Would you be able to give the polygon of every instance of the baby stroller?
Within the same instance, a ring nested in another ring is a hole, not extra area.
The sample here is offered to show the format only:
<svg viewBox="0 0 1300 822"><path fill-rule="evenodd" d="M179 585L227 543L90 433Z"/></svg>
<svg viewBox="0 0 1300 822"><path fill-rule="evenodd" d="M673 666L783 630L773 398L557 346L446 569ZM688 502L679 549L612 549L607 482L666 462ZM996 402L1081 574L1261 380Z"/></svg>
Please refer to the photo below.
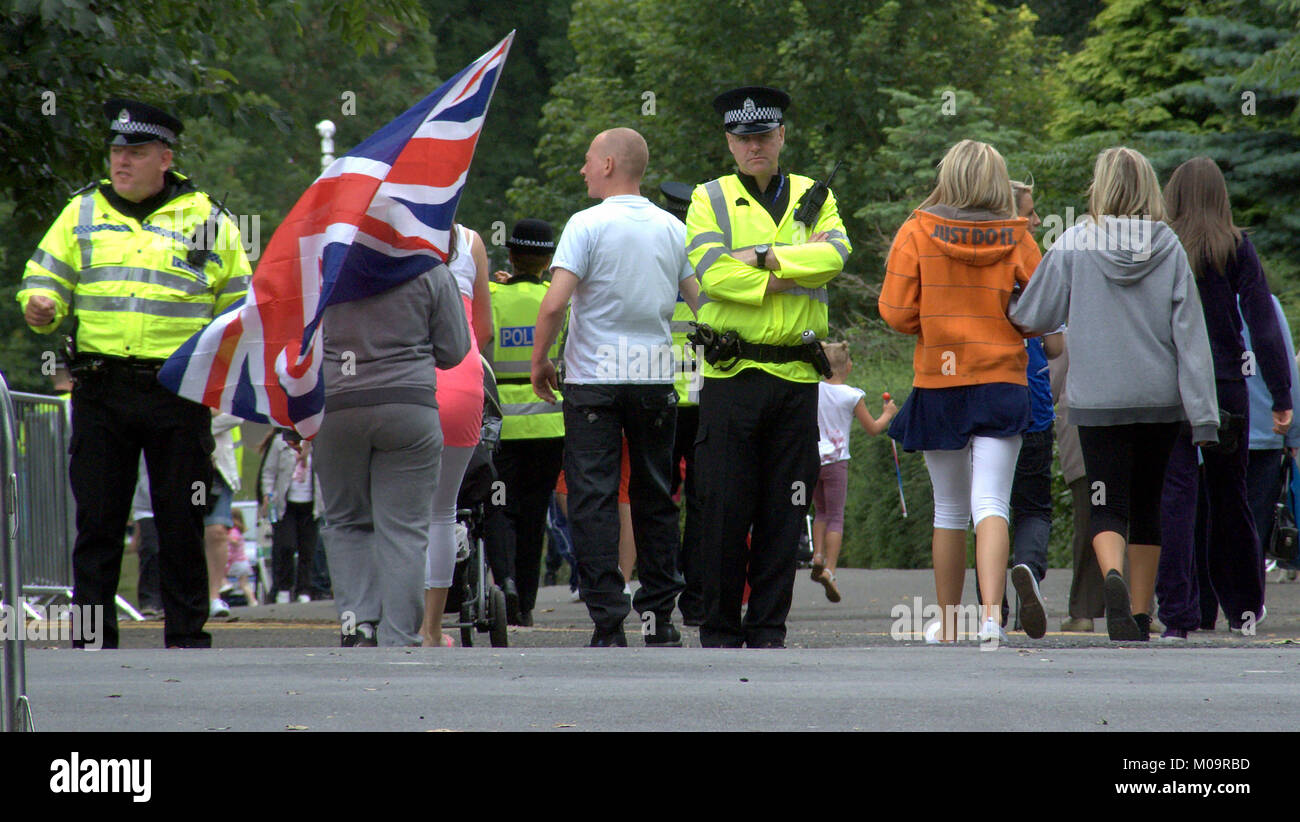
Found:
<svg viewBox="0 0 1300 822"><path fill-rule="evenodd" d="M475 632L488 633L492 647L506 647L508 643L506 597L497 585L488 583L484 533L487 505L492 495L497 475L491 459L499 444L503 414L493 372L485 359L484 364L484 411L481 438L469 462L459 491L457 516L458 546L454 575L446 606L446 612L459 611L458 622L444 624L444 628L460 628L462 647L472 647Z"/></svg>

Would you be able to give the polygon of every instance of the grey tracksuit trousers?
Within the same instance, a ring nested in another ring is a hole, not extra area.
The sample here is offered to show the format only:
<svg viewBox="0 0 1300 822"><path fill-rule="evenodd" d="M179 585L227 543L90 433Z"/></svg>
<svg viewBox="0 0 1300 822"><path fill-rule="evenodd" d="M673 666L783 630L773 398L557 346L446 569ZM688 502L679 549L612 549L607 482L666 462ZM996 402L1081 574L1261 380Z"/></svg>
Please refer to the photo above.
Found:
<svg viewBox="0 0 1300 822"><path fill-rule="evenodd" d="M328 411L315 441L318 471L325 508L326 525L322 531L336 601L343 623L377 623L380 646L421 645L419 630L422 618L424 566L432 515L431 501L437 484L443 441L437 408L413 404L387 404Z"/></svg>

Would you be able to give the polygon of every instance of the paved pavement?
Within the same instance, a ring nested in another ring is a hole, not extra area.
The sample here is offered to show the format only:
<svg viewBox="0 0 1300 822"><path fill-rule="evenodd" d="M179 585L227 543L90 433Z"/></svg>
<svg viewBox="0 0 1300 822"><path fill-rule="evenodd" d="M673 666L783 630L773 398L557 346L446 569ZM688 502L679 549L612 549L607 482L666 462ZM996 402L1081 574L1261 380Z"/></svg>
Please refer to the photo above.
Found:
<svg viewBox="0 0 1300 822"><path fill-rule="evenodd" d="M39 730L496 730L1115 730L1274 730L1295 728L1300 717L1300 584L1269 584L1269 615L1252 638L1219 630L1182 645L1113 645L1101 634L1052 634L1037 642L1015 632L1004 647L988 653L971 644L940 648L891 637L894 605L933 601L931 571L845 570L838 575L845 601L833 606L801 572L785 651L699 649L696 629L684 629L687 649L644 649L629 619L629 649L584 649L591 628L583 604L569 602L567 588L542 589L533 628L511 628L509 649L492 649L483 634L471 649L340 649L332 602L236 608L236 621L211 624L215 652L163 651L160 623L123 625L123 650L85 654L28 643L28 690ZM1070 573L1052 570L1043 585L1054 629L1063 615ZM968 576L966 602L973 602L973 573Z"/></svg>

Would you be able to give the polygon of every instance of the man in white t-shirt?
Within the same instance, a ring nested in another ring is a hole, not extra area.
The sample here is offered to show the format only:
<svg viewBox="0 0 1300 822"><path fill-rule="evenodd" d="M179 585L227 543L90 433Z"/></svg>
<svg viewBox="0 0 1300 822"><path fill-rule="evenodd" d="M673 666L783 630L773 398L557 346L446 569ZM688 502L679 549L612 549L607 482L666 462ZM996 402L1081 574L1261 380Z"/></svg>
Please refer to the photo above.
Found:
<svg viewBox="0 0 1300 822"><path fill-rule="evenodd" d="M618 563L619 526L617 504L623 438L627 439L630 458L630 494L640 587L633 598L647 646L679 646L682 638L670 618L683 583L676 565L678 520L670 489L676 415L675 366L669 325L678 291L695 310L699 289L685 252L685 226L640 194L640 182L649 159L646 142L634 129L614 128L595 136L581 169L591 196L603 202L570 217L554 254L552 284L540 308L534 335L531 378L534 390L543 400L553 401L559 379L546 353L557 336L566 305L573 299L564 356L565 477L569 492L569 515L582 595L595 625L592 647L626 646L622 624L630 609Z"/></svg>

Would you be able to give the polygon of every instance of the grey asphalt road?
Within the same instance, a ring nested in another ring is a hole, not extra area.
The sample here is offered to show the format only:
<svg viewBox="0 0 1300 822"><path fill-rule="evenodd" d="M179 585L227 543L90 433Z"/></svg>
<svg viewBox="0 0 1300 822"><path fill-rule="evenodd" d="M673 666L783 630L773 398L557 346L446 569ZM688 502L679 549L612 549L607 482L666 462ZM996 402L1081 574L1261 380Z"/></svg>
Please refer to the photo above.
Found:
<svg viewBox="0 0 1300 822"><path fill-rule="evenodd" d="M237 621L211 624L215 651L163 651L159 623L124 625L122 651L85 653L29 642L27 657L28 689L38 730L284 731L289 730L826 730L1280 730L1296 728L1300 706L1300 585L1269 583L1269 615L1252 638L1219 630L1182 645L1112 645L1100 634L1054 632L1035 642L1017 632L997 651L984 651L972 644L938 648L891 635L892 607L934 597L930 571L841 571L843 602L833 606L803 573L796 587L787 651L699 649L696 630L686 628L684 649L644 649L629 620L629 649L584 649L591 628L583 604L569 602L567 588L542 589L534 628L511 628L509 648L477 647L449 649L340 649L332 602L237 608ZM1043 585L1054 630L1063 615L1069 572L1053 571Z"/></svg>

